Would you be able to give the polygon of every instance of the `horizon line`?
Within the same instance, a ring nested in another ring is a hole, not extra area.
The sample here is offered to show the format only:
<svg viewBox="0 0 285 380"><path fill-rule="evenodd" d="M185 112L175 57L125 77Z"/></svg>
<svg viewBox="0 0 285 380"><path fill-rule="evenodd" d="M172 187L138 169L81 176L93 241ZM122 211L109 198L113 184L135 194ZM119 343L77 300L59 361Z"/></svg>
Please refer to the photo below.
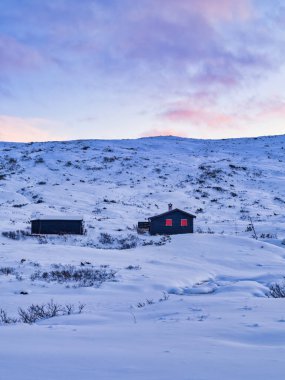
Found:
<svg viewBox="0 0 285 380"><path fill-rule="evenodd" d="M269 138L285 136L285 132L281 134L275 134L251 136L232 137L218 138L199 138L189 137L174 135L165 135L147 136L131 138L115 138L111 139L99 138L101 139L96 138L74 139L51 140L35 141L22 142L20 141L5 141L0 140L0 144L23 144L27 145L32 144L57 143L70 142L98 141L133 141L147 139L170 138L174 138L183 140L206 141L218 141L235 140L250 139Z"/></svg>

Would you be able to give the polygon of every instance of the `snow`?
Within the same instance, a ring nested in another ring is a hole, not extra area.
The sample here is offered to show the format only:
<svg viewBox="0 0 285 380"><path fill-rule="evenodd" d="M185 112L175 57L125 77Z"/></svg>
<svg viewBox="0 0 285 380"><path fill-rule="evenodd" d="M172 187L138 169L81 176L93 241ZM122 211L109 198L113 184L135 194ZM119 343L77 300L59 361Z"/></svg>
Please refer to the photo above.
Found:
<svg viewBox="0 0 285 380"><path fill-rule="evenodd" d="M83 216L79 216L65 215L60 215L62 216L56 215L42 215L35 217L31 220L70 220L81 221L85 218Z"/></svg>
<svg viewBox="0 0 285 380"><path fill-rule="evenodd" d="M285 334L284 330L285 314L284 299L269 297L270 285L284 282L285 266L285 217L284 160L285 136L267 138L212 141L169 138L111 141L84 141L25 144L0 143L0 186L0 231L6 236L0 236L0 268L14 268L16 274L0 274L0 307L11 316L16 316L19 307L26 309L29 305L47 303L52 299L59 304L86 304L82 313L46 319L31 325L20 323L0 326L0 379L103 379L199 380L284 379ZM169 239L137 234L133 227L137 221L167 211L168 202L197 216L194 226L201 233L173 236ZM30 280L36 271L50 272L56 264L71 265L77 268L105 268L116 271L115 281L103 282L100 286L84 287L75 284ZM31 237L26 235L30 228L29 217L34 213L68 216L85 215L87 236ZM258 234L258 240L253 239L249 226L249 215ZM104 233L110 235L108 240L101 239ZM15 231L14 239L5 237ZM132 249L123 249L128 242ZM202 207L204 212L195 212Z"/></svg>

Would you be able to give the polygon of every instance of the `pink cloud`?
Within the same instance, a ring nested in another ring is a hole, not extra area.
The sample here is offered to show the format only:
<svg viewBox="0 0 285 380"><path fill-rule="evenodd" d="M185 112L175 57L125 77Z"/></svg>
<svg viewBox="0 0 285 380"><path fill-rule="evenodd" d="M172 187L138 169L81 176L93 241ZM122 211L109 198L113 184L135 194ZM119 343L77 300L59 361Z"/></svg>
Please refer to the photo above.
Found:
<svg viewBox="0 0 285 380"><path fill-rule="evenodd" d="M49 120L37 118L22 118L11 116L4 115L0 115L0 141L19 142L43 141L59 139L61 141L65 137L56 131L61 127L58 123Z"/></svg>
<svg viewBox="0 0 285 380"><path fill-rule="evenodd" d="M235 120L234 116L230 115L231 114L222 113L214 111L209 111L199 108L186 108L182 109L177 109L169 110L163 113L162 116L165 119L172 122L187 123L212 127L221 127L228 126L233 124Z"/></svg>
<svg viewBox="0 0 285 380"><path fill-rule="evenodd" d="M262 119L265 118L271 118L269 119L276 118L280 118L284 119L285 115L285 103L282 101L277 100L273 100L266 103L261 104L259 105L260 109L258 112L258 117Z"/></svg>
<svg viewBox="0 0 285 380"><path fill-rule="evenodd" d="M224 138L246 136L253 136L283 134L285 133L284 121L285 115L285 102L275 99L263 103L259 103L248 105L248 101L245 105L236 105L235 111L224 112L218 109L218 104L213 103L215 108L197 101L193 97L192 102L193 106L189 106L189 102L174 103L171 108L159 115L159 119L167 121L171 125L171 129L175 129L179 124L190 136L198 138L211 138L214 130L215 138Z"/></svg>
<svg viewBox="0 0 285 380"><path fill-rule="evenodd" d="M143 16L153 14L158 14L169 20L177 19L177 16L183 17L192 14L202 16L202 17L212 21L245 21L251 18L255 15L254 8L252 0L174 0L157 0L154 4L153 0L146 0L141 1L142 7L145 7L143 13L140 5L129 13L136 16L136 12L140 12Z"/></svg>
<svg viewBox="0 0 285 380"><path fill-rule="evenodd" d="M0 35L0 67L2 71L4 70L6 71L12 69L32 69L39 66L43 64L44 60L43 56L34 48L26 45L19 42L15 39L11 37Z"/></svg>
<svg viewBox="0 0 285 380"><path fill-rule="evenodd" d="M238 48L240 35L236 39L232 30L244 28L243 22L254 17L252 0L174 0L141 0L134 8L132 0L125 0L125 6L120 7L117 16L116 23L107 24L109 29L105 31L102 41L97 41L97 46L100 52L106 53L106 58L102 61L105 67L110 63L108 70L110 74L117 66L122 73L124 68L130 72L134 70L141 70L140 74L149 71L150 75L159 68L160 72L157 78L161 75L168 79L174 78L177 85L177 78L184 78L184 82L191 81L194 86L203 88L207 86L234 87L239 85L250 69L257 70L268 69L268 58L247 47ZM225 28L226 32L222 33L220 27Z"/></svg>
<svg viewBox="0 0 285 380"><path fill-rule="evenodd" d="M252 17L253 13L253 8L251 0L221 0L217 1L209 0L195 0L191 2L185 0L181 0L186 6L193 7L194 10L202 14L208 18L212 20L224 20L228 21L235 20L246 20Z"/></svg>

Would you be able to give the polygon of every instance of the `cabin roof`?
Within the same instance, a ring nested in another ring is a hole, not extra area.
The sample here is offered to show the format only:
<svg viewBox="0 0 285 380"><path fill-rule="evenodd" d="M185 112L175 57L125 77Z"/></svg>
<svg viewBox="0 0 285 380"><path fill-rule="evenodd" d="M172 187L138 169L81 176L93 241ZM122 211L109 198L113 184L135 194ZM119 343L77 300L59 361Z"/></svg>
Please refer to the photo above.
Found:
<svg viewBox="0 0 285 380"><path fill-rule="evenodd" d="M179 209L177 208L170 210L166 212L156 215L152 217L148 218L150 220L164 216L168 215L174 212L178 212L177 211L184 214L189 217L196 218L196 216L195 215Z"/></svg>
<svg viewBox="0 0 285 380"><path fill-rule="evenodd" d="M81 216L64 215L58 216L60 215L41 215L41 216L30 219L33 221L42 220L59 220L63 221L67 220L78 221L83 221L84 218Z"/></svg>

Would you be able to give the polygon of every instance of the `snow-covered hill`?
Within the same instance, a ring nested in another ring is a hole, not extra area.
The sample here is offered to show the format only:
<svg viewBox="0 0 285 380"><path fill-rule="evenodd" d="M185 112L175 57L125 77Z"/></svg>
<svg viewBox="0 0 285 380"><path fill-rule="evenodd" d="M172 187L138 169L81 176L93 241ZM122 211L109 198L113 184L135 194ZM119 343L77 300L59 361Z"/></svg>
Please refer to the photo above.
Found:
<svg viewBox="0 0 285 380"><path fill-rule="evenodd" d="M167 210L167 203L172 202L174 206L196 214L196 232L206 231L251 236L252 232L249 227L249 216L253 220L257 234L281 239L285 237L285 168L285 136L276 136L246 139L220 140L196 140L171 137L160 137L135 140L54 142L26 144L0 143L0 229L6 231L28 229L30 217L38 213L47 215L58 214L84 215L88 232L87 238L90 244L98 244L98 235L102 232L109 232L112 236L130 233L137 221Z"/></svg>
<svg viewBox="0 0 285 380"><path fill-rule="evenodd" d="M284 324L285 316L284 298L275 298L285 295L285 245L281 243L285 237L285 153L285 136L251 139L207 141L167 137L114 141L84 141L24 144L0 143L0 379L23 380L93 379L156 380L224 380L283 379L285 346ZM137 235L134 225L139 221L166 210L168 202L196 214L196 233L165 238ZM88 234L81 237L28 237L30 217L37 214L84 215ZM30 325L23 322L28 315L23 314L33 304L38 320ZM46 318L47 306L62 305L53 318ZM251 216L259 240L252 239ZM80 314L78 304L86 306Z"/></svg>

